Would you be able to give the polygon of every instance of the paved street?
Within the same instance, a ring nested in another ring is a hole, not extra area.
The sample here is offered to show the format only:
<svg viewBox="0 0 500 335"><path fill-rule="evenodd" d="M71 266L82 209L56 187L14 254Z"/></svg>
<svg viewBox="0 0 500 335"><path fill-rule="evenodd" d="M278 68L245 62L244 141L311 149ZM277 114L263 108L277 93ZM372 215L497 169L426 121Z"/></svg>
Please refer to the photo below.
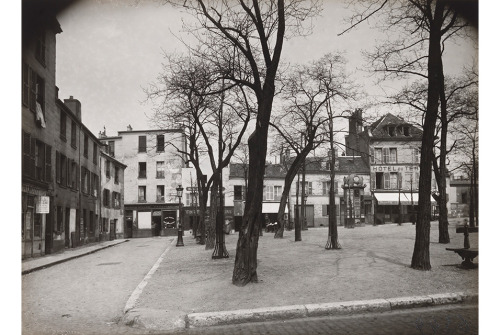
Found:
<svg viewBox="0 0 500 335"><path fill-rule="evenodd" d="M238 325L218 326L202 329L192 329L174 333L180 335L259 335L308 335L333 334L338 335L342 334L359 335L363 334L378 335L391 335L395 334L402 335L443 335L447 334L454 335L467 335L478 334L478 306L453 306L426 308L393 312L365 314L343 317L333 317L311 318L271 322L250 323Z"/></svg>
<svg viewBox="0 0 500 335"><path fill-rule="evenodd" d="M163 237L136 239L63 263L22 276L22 327L24 335L55 334L138 334L142 332L117 323L123 314L123 309L131 294L168 246L172 239Z"/></svg>

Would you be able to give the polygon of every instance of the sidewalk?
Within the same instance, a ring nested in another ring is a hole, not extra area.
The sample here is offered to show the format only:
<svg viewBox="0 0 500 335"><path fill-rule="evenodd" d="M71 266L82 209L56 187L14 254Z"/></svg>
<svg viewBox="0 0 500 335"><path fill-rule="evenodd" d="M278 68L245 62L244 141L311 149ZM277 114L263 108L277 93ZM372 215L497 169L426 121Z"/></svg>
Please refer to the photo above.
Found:
<svg viewBox="0 0 500 335"><path fill-rule="evenodd" d="M259 240L257 273L259 282L240 287L232 285L231 280L234 263L237 235L226 235L226 246L230 256L226 259L211 260L212 250L205 250L204 246L197 245L191 236L184 236L184 247L175 247L175 239L140 286L140 291L127 305L123 322L136 327L159 331L165 331L180 328L313 316L389 310L452 303L477 302L478 286L478 269L466 270L459 266L462 261L456 254L445 249L463 247L463 234L456 234L452 223L449 228L451 244L438 244L437 221L431 224L430 254L432 271L418 271L410 268L416 228L408 222L401 226L395 225L368 226L349 229L338 227L341 250L325 250L328 228L312 228L302 232L302 242L294 242L294 231L285 231L284 239L274 239L272 233L265 233ZM478 247L478 234L470 234L471 247ZM480 263L477 257L473 262Z"/></svg>
<svg viewBox="0 0 500 335"><path fill-rule="evenodd" d="M44 256L34 258L30 258L22 261L22 275L64 262L75 258L90 254L103 249L119 244L129 241L126 239L117 239L119 240L108 241L90 244L71 249L66 249L61 252Z"/></svg>

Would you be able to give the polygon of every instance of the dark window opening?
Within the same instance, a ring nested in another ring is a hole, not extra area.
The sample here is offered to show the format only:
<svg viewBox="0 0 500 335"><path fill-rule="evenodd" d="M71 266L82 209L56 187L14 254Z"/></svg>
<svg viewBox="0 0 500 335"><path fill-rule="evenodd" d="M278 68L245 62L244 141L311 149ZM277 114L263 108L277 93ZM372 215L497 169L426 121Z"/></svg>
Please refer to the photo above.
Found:
<svg viewBox="0 0 500 335"><path fill-rule="evenodd" d="M164 152L165 145L164 136L165 135L157 135L157 152Z"/></svg>
<svg viewBox="0 0 500 335"><path fill-rule="evenodd" d="M146 136L139 136L138 152L146 152Z"/></svg>
<svg viewBox="0 0 500 335"><path fill-rule="evenodd" d="M146 162L139 162L139 173L138 178L146 178Z"/></svg>

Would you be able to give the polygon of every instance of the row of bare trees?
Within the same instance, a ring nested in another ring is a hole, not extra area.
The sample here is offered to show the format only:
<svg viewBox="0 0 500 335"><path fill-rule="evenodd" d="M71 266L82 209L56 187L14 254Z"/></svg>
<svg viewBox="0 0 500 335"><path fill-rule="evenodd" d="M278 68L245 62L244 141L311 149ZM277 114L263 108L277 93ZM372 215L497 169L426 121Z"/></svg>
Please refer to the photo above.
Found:
<svg viewBox="0 0 500 335"><path fill-rule="evenodd" d="M192 15L192 20L184 26L196 43L186 43L189 56L167 55L163 73L158 82L147 89L148 96L159 103L154 118L169 125L182 125L187 132L189 147L180 149L195 169L200 193L200 232L202 243L206 233L206 248L214 248L215 231L220 231L222 222L216 212L213 216L216 220L204 221L209 190L213 196L222 192L222 169L227 166L247 131L252 131L247 140L248 158L246 201L242 225L238 240L232 282L239 287L257 281L257 254L265 169L270 129L274 130L288 150L296 154L288 167L279 212L277 237L283 237L283 216L292 182L311 151L327 142L334 161L335 120L346 116L339 112L342 102L356 97L356 89L344 70L345 61L340 54L329 54L312 63L292 68L284 75L281 71L283 45L288 38L309 33L312 27L305 25L322 10L317 0L244 0L236 1L214 0L166 0ZM431 180L433 168L440 185L440 196L446 206L443 188L449 147L446 142L449 123L453 120L449 113L454 91L445 79L442 57L443 47L450 39L461 34L467 25L447 1L425 0L361 0L354 3L358 13L351 18L350 26L343 34L368 19L377 16L377 22L383 29L400 31L399 37L378 46L375 51L367 54L371 67L385 79L415 77L423 79L422 84L412 86L420 91L423 134L420 166L419 205L414 252L411 264L413 268L427 270L431 268L429 254L431 199ZM331 166L330 206L331 210L327 249L341 248L337 238L334 192L335 169ZM203 179L202 160L208 157L212 175ZM394 101L415 107L407 94L393 97ZM448 220L443 218L443 240L445 244ZM275 99L279 94L283 105L276 107ZM440 133L441 141L434 136Z"/></svg>

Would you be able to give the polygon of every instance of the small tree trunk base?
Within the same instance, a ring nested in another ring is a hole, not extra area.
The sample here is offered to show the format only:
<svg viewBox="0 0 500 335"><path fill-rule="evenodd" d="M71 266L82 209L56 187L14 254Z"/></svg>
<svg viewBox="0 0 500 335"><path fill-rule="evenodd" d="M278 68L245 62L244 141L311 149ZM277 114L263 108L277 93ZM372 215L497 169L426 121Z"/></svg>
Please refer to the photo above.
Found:
<svg viewBox="0 0 500 335"><path fill-rule="evenodd" d="M333 239L333 242L331 236L328 236L328 238L327 242L324 248L328 250L341 249L341 246L338 240Z"/></svg>
<svg viewBox="0 0 500 335"><path fill-rule="evenodd" d="M226 249L225 243L223 242L218 242L220 243L216 243L214 251L212 255L212 259L218 259L225 258L229 258L229 255Z"/></svg>
<svg viewBox="0 0 500 335"><path fill-rule="evenodd" d="M274 237L275 238L283 238L284 227L282 225L280 228L276 230Z"/></svg>

